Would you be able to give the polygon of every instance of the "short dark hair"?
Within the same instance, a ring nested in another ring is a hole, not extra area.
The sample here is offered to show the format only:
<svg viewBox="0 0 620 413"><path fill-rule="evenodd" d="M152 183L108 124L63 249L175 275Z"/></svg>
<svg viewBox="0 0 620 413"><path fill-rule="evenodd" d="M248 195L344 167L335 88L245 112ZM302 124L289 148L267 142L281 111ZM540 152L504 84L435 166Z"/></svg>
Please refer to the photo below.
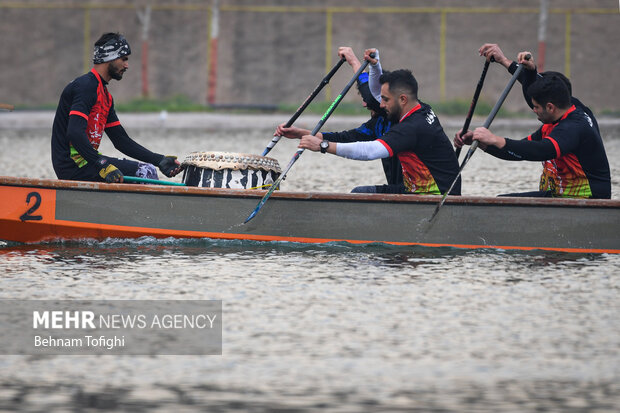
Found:
<svg viewBox="0 0 620 413"><path fill-rule="evenodd" d="M539 78L533 83L529 87L527 91L528 95L538 103L543 106L550 102L560 109L567 109L570 105L570 94L566 85L560 77L551 74Z"/></svg>
<svg viewBox="0 0 620 413"><path fill-rule="evenodd" d="M113 39L116 40L120 39L122 36L119 32L115 33L109 32L110 33L105 33L96 41L94 45L97 46L101 46Z"/></svg>
<svg viewBox="0 0 620 413"><path fill-rule="evenodd" d="M572 96L572 86L570 80L563 74L559 72L553 71L548 71L541 73L542 78L543 77L548 76L555 76L559 78L559 79L563 81L567 88L570 96Z"/></svg>
<svg viewBox="0 0 620 413"><path fill-rule="evenodd" d="M399 69L394 71L386 71L380 76L379 81L382 84L388 83L390 92L396 94L405 93L417 99L418 91L418 85L417 81L410 70L404 69Z"/></svg>

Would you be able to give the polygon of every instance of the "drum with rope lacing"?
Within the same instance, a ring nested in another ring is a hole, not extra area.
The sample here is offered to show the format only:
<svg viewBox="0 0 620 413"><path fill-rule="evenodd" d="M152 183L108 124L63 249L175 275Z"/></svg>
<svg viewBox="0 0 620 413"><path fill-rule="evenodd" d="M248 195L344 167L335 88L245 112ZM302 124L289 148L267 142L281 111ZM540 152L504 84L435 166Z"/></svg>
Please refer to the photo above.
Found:
<svg viewBox="0 0 620 413"><path fill-rule="evenodd" d="M272 158L257 155L225 152L192 152L185 159L182 164L184 168L183 181L188 186L215 188L264 189L269 187L280 175L281 169L277 160Z"/></svg>

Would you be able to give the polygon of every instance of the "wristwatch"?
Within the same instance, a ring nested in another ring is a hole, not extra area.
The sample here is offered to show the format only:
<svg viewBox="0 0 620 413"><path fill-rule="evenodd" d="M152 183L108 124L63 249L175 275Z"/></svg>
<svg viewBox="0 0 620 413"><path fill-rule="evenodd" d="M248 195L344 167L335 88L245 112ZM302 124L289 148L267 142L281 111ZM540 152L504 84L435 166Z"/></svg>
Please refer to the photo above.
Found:
<svg viewBox="0 0 620 413"><path fill-rule="evenodd" d="M327 150L329 146L329 141L325 140L323 140L320 144L320 149L321 153L326 153Z"/></svg>

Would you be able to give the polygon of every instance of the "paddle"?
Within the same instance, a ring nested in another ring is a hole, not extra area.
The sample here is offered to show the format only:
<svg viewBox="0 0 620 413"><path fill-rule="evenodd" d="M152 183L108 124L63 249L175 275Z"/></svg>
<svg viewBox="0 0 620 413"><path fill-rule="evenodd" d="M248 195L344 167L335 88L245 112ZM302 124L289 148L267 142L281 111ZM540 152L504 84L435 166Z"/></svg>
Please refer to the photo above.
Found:
<svg viewBox="0 0 620 413"><path fill-rule="evenodd" d="M0 109L1 109L9 111L13 111L14 109L14 105L10 104L0 103Z"/></svg>
<svg viewBox="0 0 620 413"><path fill-rule="evenodd" d="M131 183L140 183L153 184L164 185L183 186L187 186L183 183L178 183L176 182L159 180L144 178L128 176L124 176L123 178L124 182Z"/></svg>
<svg viewBox="0 0 620 413"><path fill-rule="evenodd" d="M475 91L464 125L462 129L462 134L465 134L468 130L479 96L489 67L489 64L495 60L492 56L490 60L485 60L484 67L477 85ZM456 156L457 161L460 155L462 147L456 149Z"/></svg>
<svg viewBox="0 0 620 413"><path fill-rule="evenodd" d="M310 134L312 135L316 135L329 117L352 86L359 76L365 69L369 63L368 61L364 61L361 66L334 101L332 103ZM304 151L304 149L300 148L296 152L289 163L286 168L270 188L260 201L256 207L244 222L244 224L250 221L259 211L269 198L273 192L279 185L294 164ZM374 57L373 53L370 57Z"/></svg>
<svg viewBox="0 0 620 413"><path fill-rule="evenodd" d="M518 78L524 66L519 64L512 77L508 83L502 94L484 123L482 127L488 128L496 115L511 89ZM479 145L479 141L473 141L471 146L466 155L454 180L447 191L445 193L433 213L429 221L432 221L437 214L455 185L465 166ZM532 56L528 55L524 59L529 60Z"/></svg>
<svg viewBox="0 0 620 413"><path fill-rule="evenodd" d="M318 94L324 86L328 84L330 80L346 60L343 56L338 62L323 79L310 95L306 99L293 115L288 121L285 126L287 128L291 127L296 120ZM264 156L271 151L271 150L277 143L281 138L281 136L274 136L271 141L268 145L263 151L262 156Z"/></svg>

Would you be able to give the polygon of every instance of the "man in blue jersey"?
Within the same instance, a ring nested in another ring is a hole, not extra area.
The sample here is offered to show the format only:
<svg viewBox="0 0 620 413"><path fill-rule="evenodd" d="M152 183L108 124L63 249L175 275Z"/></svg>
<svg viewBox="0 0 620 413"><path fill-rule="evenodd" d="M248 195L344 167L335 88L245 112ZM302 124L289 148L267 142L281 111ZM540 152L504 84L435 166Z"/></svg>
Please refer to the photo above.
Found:
<svg viewBox="0 0 620 413"><path fill-rule="evenodd" d="M95 43L92 70L69 83L62 92L53 123L51 146L52 163L57 177L61 179L114 182L123 182L123 175L157 179L157 173L154 164L168 177L178 174L181 168L175 156L166 156L152 152L130 139L115 113L113 98L106 88L111 79L121 80L129 65L128 61L131 50L125 38L118 33L106 33ZM111 140L115 148L124 154L143 162L104 156L98 152L104 130Z"/></svg>
<svg viewBox="0 0 620 413"><path fill-rule="evenodd" d="M390 129L391 123L386 118L385 111L380 107L380 103L373 97L369 88L369 73L361 73L357 80L358 90L362 98L364 106L370 111L371 117L368 121L355 129L339 132L320 132L316 135L320 138L331 142L342 142L371 141L379 138ZM382 165L387 181L387 185L369 186L359 186L353 189L352 192L385 192L403 192L403 179L401 166L397 157L382 158ZM299 139L303 136L309 134L310 130L295 127L285 128L285 124L280 124L276 130L275 135ZM338 55L345 58L355 73L359 69L361 63L350 47L339 47Z"/></svg>

